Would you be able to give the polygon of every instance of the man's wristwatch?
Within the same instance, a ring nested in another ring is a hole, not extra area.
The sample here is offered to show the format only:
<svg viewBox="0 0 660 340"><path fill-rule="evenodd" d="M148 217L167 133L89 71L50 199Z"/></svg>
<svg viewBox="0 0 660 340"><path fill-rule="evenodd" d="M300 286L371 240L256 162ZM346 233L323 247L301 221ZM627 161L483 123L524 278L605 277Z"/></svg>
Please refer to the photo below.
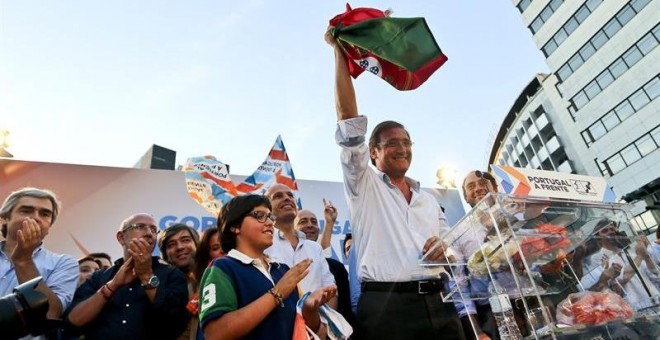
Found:
<svg viewBox="0 0 660 340"><path fill-rule="evenodd" d="M154 289L158 287L160 283L160 282L159 278L155 275L152 275L147 281L146 283L142 283L142 287L146 290Z"/></svg>

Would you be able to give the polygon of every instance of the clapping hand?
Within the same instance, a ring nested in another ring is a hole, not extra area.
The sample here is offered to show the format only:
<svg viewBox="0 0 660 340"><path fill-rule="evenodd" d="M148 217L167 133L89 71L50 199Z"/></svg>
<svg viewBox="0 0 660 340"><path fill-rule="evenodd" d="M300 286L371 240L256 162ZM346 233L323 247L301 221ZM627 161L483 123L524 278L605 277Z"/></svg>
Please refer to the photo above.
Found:
<svg viewBox="0 0 660 340"><path fill-rule="evenodd" d="M137 276L139 276L141 280L146 280L153 274L152 267L152 259L151 254L152 250L151 246L148 241L143 238L133 238L129 243L128 252L133 260L135 272Z"/></svg>
<svg viewBox="0 0 660 340"><path fill-rule="evenodd" d="M312 262L312 259L305 259L288 270L279 282L274 287L277 293L278 293L285 299L289 296L296 287L299 282L309 273L309 268Z"/></svg>
<svg viewBox="0 0 660 340"><path fill-rule="evenodd" d="M41 243L46 234L42 231L41 227L37 221L31 218L26 218L22 223L21 229L17 231L17 245L12 252L11 257L12 262L21 261L27 261L31 260L34 251Z"/></svg>

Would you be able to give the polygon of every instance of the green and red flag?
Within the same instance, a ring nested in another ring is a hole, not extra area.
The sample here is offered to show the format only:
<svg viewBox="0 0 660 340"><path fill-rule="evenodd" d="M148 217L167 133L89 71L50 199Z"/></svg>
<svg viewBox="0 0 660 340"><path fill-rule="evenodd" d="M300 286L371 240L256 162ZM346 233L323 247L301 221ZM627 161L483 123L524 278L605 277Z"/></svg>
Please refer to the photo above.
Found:
<svg viewBox="0 0 660 340"><path fill-rule="evenodd" d="M356 78L365 70L377 75L389 83L397 89L402 91L415 89L423 83L441 66L447 61L447 57L441 51L428 27L424 18L391 18L388 13L372 8L359 8L353 9L347 4L347 10L330 20L333 35L342 48L347 61L349 71L352 77Z"/></svg>

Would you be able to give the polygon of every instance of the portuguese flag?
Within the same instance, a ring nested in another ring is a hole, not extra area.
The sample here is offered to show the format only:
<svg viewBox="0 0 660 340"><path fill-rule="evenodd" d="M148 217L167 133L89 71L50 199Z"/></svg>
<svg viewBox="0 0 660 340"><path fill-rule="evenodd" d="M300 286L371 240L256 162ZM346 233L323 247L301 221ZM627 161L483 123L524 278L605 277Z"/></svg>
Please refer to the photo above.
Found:
<svg viewBox="0 0 660 340"><path fill-rule="evenodd" d="M383 79L399 90L405 91L415 89L427 80L447 59L440 49L428 27L424 18L390 18L388 13L373 8L359 8L353 9L347 4L347 10L330 20L333 35L342 48L347 61L349 71L352 77L356 78L365 70L375 74Z"/></svg>

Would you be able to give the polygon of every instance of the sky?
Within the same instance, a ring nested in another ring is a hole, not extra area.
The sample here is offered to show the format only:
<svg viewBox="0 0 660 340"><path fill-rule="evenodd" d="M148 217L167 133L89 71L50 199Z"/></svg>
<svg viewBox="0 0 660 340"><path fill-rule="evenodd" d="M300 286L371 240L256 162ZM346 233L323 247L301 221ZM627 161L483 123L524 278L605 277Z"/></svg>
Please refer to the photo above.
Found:
<svg viewBox="0 0 660 340"><path fill-rule="evenodd" d="M231 1L146 1L64 1L0 0L0 129L9 130L9 151L20 160L126 167L132 167L153 143L177 151L177 164L183 164L188 157L211 155L230 165L232 174L249 175L262 163L278 135L282 137L298 179L341 181L338 146L333 142L336 123L333 88L334 56L323 38L329 19L345 10L345 1L281 1L253 0ZM493 137L518 95L537 73L548 72L548 67L511 0L450 1L407 0L403 1L353 1L352 7L392 8L394 17L424 17L448 61L417 90L400 92L375 75L365 73L354 81L360 114L368 115L371 128L384 119L403 122L414 140L412 165L408 173L426 187L435 187L438 166L454 168L461 179L467 171L486 168Z"/></svg>

